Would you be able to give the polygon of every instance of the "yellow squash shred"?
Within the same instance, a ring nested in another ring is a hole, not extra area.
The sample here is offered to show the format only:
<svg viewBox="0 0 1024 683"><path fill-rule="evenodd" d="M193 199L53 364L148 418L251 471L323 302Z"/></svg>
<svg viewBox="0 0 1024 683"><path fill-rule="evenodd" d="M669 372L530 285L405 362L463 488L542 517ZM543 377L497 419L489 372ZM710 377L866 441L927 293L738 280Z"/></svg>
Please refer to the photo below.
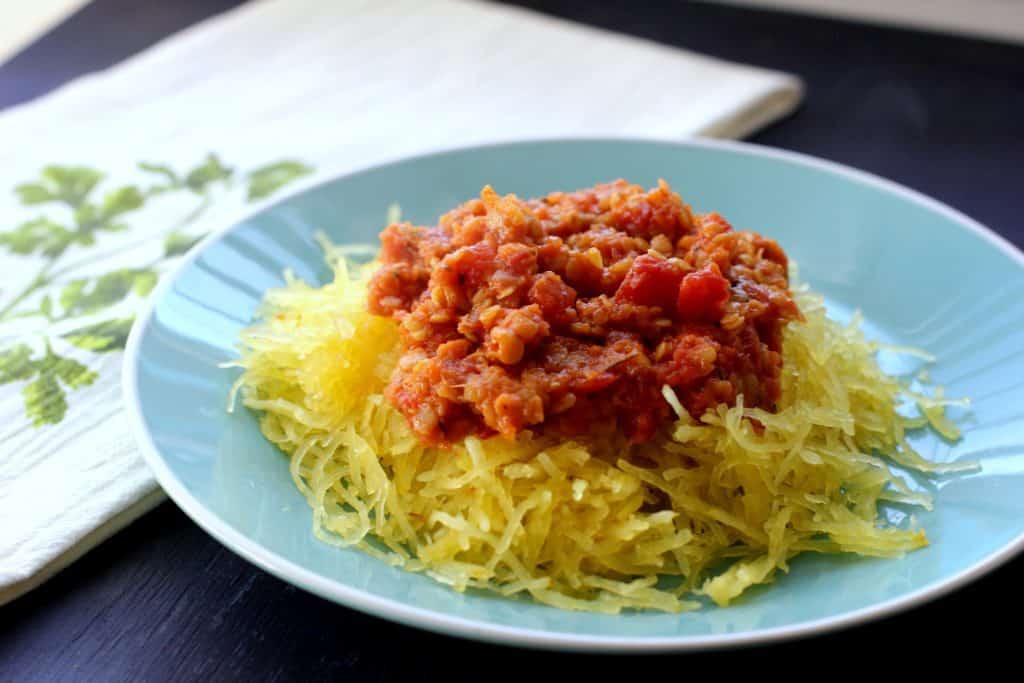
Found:
<svg viewBox="0 0 1024 683"><path fill-rule="evenodd" d="M366 312L366 286L375 264L356 265L344 249L329 248L335 281L315 289L288 275L285 287L267 293L260 322L242 333L237 387L244 405L260 413L262 433L290 457L293 480L312 508L313 533L324 542L356 547L409 570L423 572L457 590L482 589L506 595L527 594L539 602L561 608L616 613L624 609L679 611L696 608L702 594L725 606L753 585L769 582L800 552L818 552L893 557L927 544L924 530L879 522L881 501L929 507L932 501L889 469L894 464L925 472L952 470L925 460L909 444L906 433L927 423L948 439L958 438L956 427L946 416L941 391L931 398L883 372L856 321L845 327L827 318L822 299L801 287L794 294L807 321L790 325L785 334L782 399L776 412L725 405L695 421L684 412L669 387L662 392L680 419L649 442L634 446L613 432L568 441L523 433L517 440L469 438L449 449L423 446L382 394L400 353L397 323ZM907 403L919 405L919 417L900 414Z"/></svg>

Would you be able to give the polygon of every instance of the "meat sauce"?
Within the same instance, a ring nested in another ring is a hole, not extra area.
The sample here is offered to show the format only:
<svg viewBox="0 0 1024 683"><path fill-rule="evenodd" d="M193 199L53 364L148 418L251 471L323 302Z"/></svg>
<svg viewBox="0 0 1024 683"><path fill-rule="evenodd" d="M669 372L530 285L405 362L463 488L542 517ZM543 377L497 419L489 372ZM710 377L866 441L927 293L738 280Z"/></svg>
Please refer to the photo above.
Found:
<svg viewBox="0 0 1024 683"><path fill-rule="evenodd" d="M777 243L754 232L734 230L718 213L696 215L664 181L649 191L621 180L570 193L555 192L541 199L521 200L514 195L500 196L487 186L478 197L442 216L437 227L394 223L382 232L381 266L370 283L369 308L373 314L393 317L400 322L403 350L386 395L425 443L446 444L470 435L513 437L523 430L552 429L569 436L614 423L634 442L644 442L674 416L661 391L670 385L687 411L696 418L717 404L733 404L741 394L746 404L772 410L780 394L782 330L787 322L801 317L789 290L786 255Z"/></svg>

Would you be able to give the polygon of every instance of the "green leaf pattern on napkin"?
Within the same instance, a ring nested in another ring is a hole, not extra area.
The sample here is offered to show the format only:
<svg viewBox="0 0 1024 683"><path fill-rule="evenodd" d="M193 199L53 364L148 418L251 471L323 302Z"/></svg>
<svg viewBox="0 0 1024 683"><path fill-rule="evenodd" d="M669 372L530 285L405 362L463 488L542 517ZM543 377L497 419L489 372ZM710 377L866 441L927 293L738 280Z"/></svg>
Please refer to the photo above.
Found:
<svg viewBox="0 0 1024 683"><path fill-rule="evenodd" d="M92 384L98 376L87 364L68 355L76 349L92 358L123 349L135 317L111 310L130 297L146 298L155 286L164 265L183 255L205 236L188 229L212 206L214 189L229 190L241 182L248 202L261 200L314 170L300 161L282 160L242 173L211 153L192 168L177 170L165 163L144 162L137 164L149 183L116 186L100 195L98 189L106 175L86 166L54 165L43 168L38 178L13 188L18 201L25 207L53 209L0 232L0 248L16 256L35 259L40 265L35 275L9 289L5 281L0 292L0 325L27 318L41 319L46 325L33 338L6 344L0 335L0 385L20 384L26 419L36 427L62 422L68 410L68 393ZM155 198L173 193L193 196L194 210L155 237L150 231L141 243L162 240L162 254L149 262L96 275L82 272L111 254L102 250L105 234L131 231L133 214ZM65 354L54 350L63 343Z"/></svg>
<svg viewBox="0 0 1024 683"><path fill-rule="evenodd" d="M94 324L83 326L63 335L70 343L79 348L98 353L103 353L123 349L135 318L129 317L106 320Z"/></svg>
<svg viewBox="0 0 1024 683"><path fill-rule="evenodd" d="M247 197L249 201L261 199L270 195L285 185L311 172L311 169L298 162L292 161L283 161L267 165L253 171L248 178L249 183Z"/></svg>
<svg viewBox="0 0 1024 683"><path fill-rule="evenodd" d="M25 344L20 344L0 352L0 384L23 380L31 380L22 390L26 415L34 426L60 423L67 410L66 389L73 390L93 383L98 376L85 365L73 359L56 355L47 341L45 350L39 357L35 357L31 348Z"/></svg>

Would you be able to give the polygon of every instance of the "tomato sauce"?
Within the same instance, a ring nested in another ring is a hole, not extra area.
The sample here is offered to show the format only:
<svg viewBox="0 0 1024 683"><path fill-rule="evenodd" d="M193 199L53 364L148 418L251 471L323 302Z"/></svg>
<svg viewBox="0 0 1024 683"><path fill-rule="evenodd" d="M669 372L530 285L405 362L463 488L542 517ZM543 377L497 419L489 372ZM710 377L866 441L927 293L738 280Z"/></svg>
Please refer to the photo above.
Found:
<svg viewBox="0 0 1024 683"><path fill-rule="evenodd" d="M514 436L524 430L552 429L569 436L614 423L634 442L644 442L674 417L660 390L669 384L694 418L720 403L732 405L741 394L746 404L772 410L780 392L782 330L787 322L801 317L789 291L786 255L777 243L754 232L735 230L717 213L696 215L664 181L649 191L621 180L570 193L557 192L540 199L522 200L484 188L480 196L443 215L436 227L394 223L381 232L381 266L370 283L369 311L394 318L401 324L403 353L386 393L424 443L446 444L472 434Z"/></svg>

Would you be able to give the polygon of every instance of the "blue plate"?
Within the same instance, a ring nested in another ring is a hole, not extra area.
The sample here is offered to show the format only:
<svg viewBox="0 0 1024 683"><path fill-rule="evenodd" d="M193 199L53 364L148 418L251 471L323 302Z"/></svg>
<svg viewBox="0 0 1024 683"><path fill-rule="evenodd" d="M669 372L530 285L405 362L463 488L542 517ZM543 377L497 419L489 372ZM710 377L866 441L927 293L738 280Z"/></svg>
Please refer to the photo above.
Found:
<svg viewBox="0 0 1024 683"><path fill-rule="evenodd" d="M680 650L769 641L815 633L896 612L948 592L1008 560L1024 545L1024 256L999 237L957 211L889 182L823 161L743 144L702 141L679 143L632 140L546 140L459 149L412 158L337 178L280 202L208 239L155 294L148 312L134 328L125 357L125 396L141 449L164 489L196 522L231 549L284 580L342 604L406 624L471 638L539 647L599 651ZM226 394L236 375L217 366L235 357L234 342L268 288L281 285L286 267L313 284L330 277L313 235L321 229L338 243L374 241L388 205L397 201L409 221L428 223L490 182L499 192L535 196L557 189L573 189L620 177L649 186L663 176L698 211L719 210L737 227L754 229L778 240L800 265L802 278L826 296L832 314L841 318L862 309L872 336L925 348L940 358L931 375L954 396L971 396L974 409L960 420L966 435L955 445L930 436L917 444L926 456L939 461L974 459L982 464L977 473L918 483L935 494L935 512L918 513L932 544L897 561L803 555L771 586L756 589L736 605L676 615L633 613L611 616L561 611L526 601L456 593L426 577L395 569L360 552L327 546L313 539L310 510L289 477L286 458L261 436L255 417L245 410L225 413Z"/></svg>

